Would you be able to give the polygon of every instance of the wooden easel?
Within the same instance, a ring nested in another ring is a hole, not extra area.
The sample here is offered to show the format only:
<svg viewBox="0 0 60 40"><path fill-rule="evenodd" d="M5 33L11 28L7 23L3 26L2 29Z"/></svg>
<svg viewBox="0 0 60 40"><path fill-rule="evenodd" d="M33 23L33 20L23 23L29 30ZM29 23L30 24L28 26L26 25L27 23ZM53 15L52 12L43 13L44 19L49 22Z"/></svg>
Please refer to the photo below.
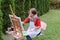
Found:
<svg viewBox="0 0 60 40"><path fill-rule="evenodd" d="M17 34L18 31L19 33L19 35L22 39L23 35L22 30L18 17L17 19L16 16L13 11L12 8L11 4L10 6L10 9L12 13L12 16L10 17L12 24L14 28L14 30L12 31L14 31L12 35L15 36L13 35Z"/></svg>

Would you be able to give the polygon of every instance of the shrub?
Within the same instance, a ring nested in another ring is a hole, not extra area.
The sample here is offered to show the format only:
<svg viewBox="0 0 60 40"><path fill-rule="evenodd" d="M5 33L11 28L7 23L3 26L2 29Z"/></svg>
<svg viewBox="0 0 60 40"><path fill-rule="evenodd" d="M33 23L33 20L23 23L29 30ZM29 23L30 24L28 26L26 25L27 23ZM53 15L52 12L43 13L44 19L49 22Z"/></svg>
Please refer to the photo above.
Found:
<svg viewBox="0 0 60 40"><path fill-rule="evenodd" d="M15 11L16 15L21 17L23 21L24 19L28 14L29 9L32 8L36 8L38 10L38 14L39 16L45 14L47 11L48 13L49 8L50 0L16 0L14 1L15 5L15 9L16 7Z"/></svg>
<svg viewBox="0 0 60 40"><path fill-rule="evenodd" d="M3 15L2 19L3 17L2 27L3 25L2 29L3 33L6 33L4 32L8 29L6 28L11 26L9 16L10 12L9 3L10 5L10 0L4 0L2 1L1 2L1 10L3 14Z"/></svg>

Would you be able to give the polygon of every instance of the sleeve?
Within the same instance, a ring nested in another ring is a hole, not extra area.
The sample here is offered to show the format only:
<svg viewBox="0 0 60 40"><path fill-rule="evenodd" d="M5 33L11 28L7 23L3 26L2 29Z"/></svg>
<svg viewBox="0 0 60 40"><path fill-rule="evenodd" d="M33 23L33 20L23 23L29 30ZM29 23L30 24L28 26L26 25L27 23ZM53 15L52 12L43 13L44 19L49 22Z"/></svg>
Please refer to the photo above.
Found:
<svg viewBox="0 0 60 40"><path fill-rule="evenodd" d="M29 22L29 18L28 17L22 22L26 23Z"/></svg>
<svg viewBox="0 0 60 40"><path fill-rule="evenodd" d="M40 28L38 27L41 27L41 22L39 18L36 25L36 27Z"/></svg>

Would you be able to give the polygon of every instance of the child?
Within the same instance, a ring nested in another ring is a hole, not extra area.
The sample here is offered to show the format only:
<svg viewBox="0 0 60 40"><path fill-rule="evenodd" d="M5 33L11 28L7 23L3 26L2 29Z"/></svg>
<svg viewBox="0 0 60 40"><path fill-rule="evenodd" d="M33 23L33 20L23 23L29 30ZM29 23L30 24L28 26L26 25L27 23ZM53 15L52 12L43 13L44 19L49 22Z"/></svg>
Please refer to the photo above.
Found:
<svg viewBox="0 0 60 40"><path fill-rule="evenodd" d="M35 37L39 34L41 33L41 27L40 29L41 25L41 22L38 16L37 17L37 12L35 8L31 8L29 12L29 16L22 22L24 24L28 22L30 22L29 29L28 27L27 33L30 35L26 36L27 38L27 40L33 40L31 38Z"/></svg>

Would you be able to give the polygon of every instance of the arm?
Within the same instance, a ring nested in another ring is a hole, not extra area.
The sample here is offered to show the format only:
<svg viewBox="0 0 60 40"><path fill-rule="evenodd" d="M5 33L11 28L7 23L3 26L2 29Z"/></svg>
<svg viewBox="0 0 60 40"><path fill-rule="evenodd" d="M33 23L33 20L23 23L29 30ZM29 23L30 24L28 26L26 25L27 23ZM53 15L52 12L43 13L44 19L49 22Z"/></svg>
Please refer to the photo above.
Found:
<svg viewBox="0 0 60 40"><path fill-rule="evenodd" d="M39 18L36 24L36 27L37 29L41 27L41 22Z"/></svg>
<svg viewBox="0 0 60 40"><path fill-rule="evenodd" d="M26 23L29 22L30 19L28 17L21 23L24 24Z"/></svg>

